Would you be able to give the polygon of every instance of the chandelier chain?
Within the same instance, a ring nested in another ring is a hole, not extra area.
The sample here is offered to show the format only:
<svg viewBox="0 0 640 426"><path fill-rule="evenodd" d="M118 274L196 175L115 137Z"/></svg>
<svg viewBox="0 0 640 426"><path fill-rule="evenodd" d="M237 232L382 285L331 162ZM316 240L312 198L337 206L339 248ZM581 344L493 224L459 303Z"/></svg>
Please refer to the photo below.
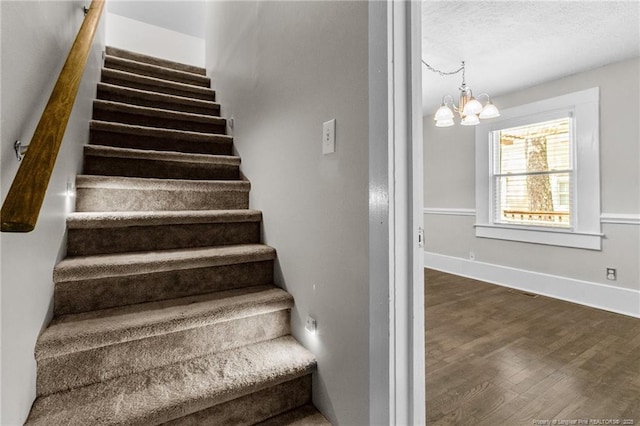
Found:
<svg viewBox="0 0 640 426"><path fill-rule="evenodd" d="M422 63L430 70L433 72L440 74L441 76L454 75L460 72L461 70L463 73L463 80L464 78L465 64L463 60L460 68L454 71L448 72L442 71L435 68L427 63L422 59L421 58Z"/></svg>

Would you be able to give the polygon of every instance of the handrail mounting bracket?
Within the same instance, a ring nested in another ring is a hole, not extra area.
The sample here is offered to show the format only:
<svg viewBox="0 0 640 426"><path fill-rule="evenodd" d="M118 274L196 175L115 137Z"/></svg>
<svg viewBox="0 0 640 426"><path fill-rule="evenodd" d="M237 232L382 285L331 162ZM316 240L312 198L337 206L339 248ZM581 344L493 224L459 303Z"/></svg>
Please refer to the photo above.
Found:
<svg viewBox="0 0 640 426"><path fill-rule="evenodd" d="M17 160L20 162L24 157L24 155L28 149L29 145L22 145L22 143L20 140L16 140L14 144L14 149L16 156Z"/></svg>

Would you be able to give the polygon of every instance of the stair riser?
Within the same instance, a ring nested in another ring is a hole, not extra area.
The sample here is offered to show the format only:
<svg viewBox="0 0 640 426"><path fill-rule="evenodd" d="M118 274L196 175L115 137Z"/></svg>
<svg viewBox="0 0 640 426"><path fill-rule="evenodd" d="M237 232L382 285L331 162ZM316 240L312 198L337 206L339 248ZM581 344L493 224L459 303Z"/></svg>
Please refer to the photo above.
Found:
<svg viewBox="0 0 640 426"><path fill-rule="evenodd" d="M180 96L210 101L215 101L215 92L211 90L201 91L194 91L181 88L163 85L161 81L157 82L140 81L113 76L103 72L101 82L127 87L159 93L163 93Z"/></svg>
<svg viewBox="0 0 640 426"><path fill-rule="evenodd" d="M59 356L38 361L37 387L39 396L49 394L95 383L113 378L135 373L190 359L284 336L290 334L289 311L286 309L181 331L103 347L87 351Z"/></svg>
<svg viewBox="0 0 640 426"><path fill-rule="evenodd" d="M206 142L190 140L188 134L181 138L172 138L135 134L110 132L100 130L90 129L90 144L109 146L123 148L144 149L160 151L176 151L188 153L219 155L233 155L233 145L231 141L206 141Z"/></svg>
<svg viewBox="0 0 640 426"><path fill-rule="evenodd" d="M111 176L176 179L205 180L236 180L240 179L239 166L225 164L176 162L145 159L84 155L84 174Z"/></svg>
<svg viewBox="0 0 640 426"><path fill-rule="evenodd" d="M307 375L300 378L290 381L238 398L192 414L162 424L162 426L187 426L220 425L249 426L265 420L271 417L294 409L311 402L311 375Z"/></svg>
<svg viewBox="0 0 640 426"><path fill-rule="evenodd" d="M206 191L182 190L159 190L108 188L82 188L78 187L76 191L77 195L76 211L81 212L139 211L201 210L247 209L249 205L249 196L248 191L218 191L212 190Z"/></svg>
<svg viewBox="0 0 640 426"><path fill-rule="evenodd" d="M136 61L164 67L205 76L206 72L204 68L186 64L171 61L129 51L107 46L106 51L107 55L109 55Z"/></svg>
<svg viewBox="0 0 640 426"><path fill-rule="evenodd" d="M101 309L189 296L258 285L264 285L273 283L273 260L203 268L176 270L117 277L109 277L56 283L54 294L54 315L59 315L84 312Z"/></svg>
<svg viewBox="0 0 640 426"><path fill-rule="evenodd" d="M106 89L98 87L97 94L97 99L124 103L141 106L191 113L215 116L220 116L220 108L217 106L202 106L197 104L183 103L175 102L169 99L158 99L157 95L151 98L138 95L129 95L125 93Z"/></svg>
<svg viewBox="0 0 640 426"><path fill-rule="evenodd" d="M82 256L114 253L202 247L236 244L243 244L260 243L260 222L239 222L232 223L188 224L180 225L176 224L160 226L135 226L118 228L68 229L68 256Z"/></svg>
<svg viewBox="0 0 640 426"><path fill-rule="evenodd" d="M207 77L199 75L186 74L179 71L165 68L157 68L154 65L137 62L122 61L118 58L109 57L105 58L104 67L137 74L166 80L206 87L210 87L210 81Z"/></svg>
<svg viewBox="0 0 640 426"><path fill-rule="evenodd" d="M93 113L93 119L96 120L159 128L218 134L225 134L226 130L226 125L217 123L207 122L201 122L177 119L165 117L159 117L151 115L134 114L126 112L106 110L102 109L98 106L94 106Z"/></svg>

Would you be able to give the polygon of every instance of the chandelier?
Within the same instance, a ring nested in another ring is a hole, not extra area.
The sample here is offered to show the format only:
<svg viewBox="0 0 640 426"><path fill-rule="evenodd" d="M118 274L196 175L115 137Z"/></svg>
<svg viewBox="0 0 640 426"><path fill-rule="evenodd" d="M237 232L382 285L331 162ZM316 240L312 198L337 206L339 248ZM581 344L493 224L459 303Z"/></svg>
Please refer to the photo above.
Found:
<svg viewBox="0 0 640 426"><path fill-rule="evenodd" d="M479 100L474 97L471 89L466 85L465 78L465 63L463 60L460 68L451 72L444 72L434 68L422 60L422 63L431 71L439 74L443 76L456 74L462 71L462 85L459 87L460 93L457 107L454 103L454 98L450 95L445 95L442 99L441 105L435 113L434 118L437 127L448 127L454 125L454 110L461 118L460 124L466 126L473 126L479 124L480 119L488 119L498 117L500 114L498 108L492 103L488 94L484 93L477 96L477 98L487 97L484 106Z"/></svg>

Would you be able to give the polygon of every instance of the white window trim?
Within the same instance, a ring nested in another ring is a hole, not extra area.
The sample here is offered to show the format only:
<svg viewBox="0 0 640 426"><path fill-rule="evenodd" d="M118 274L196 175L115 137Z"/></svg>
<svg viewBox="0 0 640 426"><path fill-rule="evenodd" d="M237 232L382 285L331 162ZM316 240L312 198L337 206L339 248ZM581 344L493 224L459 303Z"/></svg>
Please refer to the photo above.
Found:
<svg viewBox="0 0 640 426"><path fill-rule="evenodd" d="M475 132L476 144L476 236L478 237L597 250L601 250L600 198L599 145L599 87L585 90L503 110L499 118L478 125ZM495 223L492 212L494 204L491 166L492 162L492 143L490 135L496 130L526 124L533 119L543 121L549 117L557 117L569 114L574 117L575 147L573 151L574 158L574 199L571 229L563 229Z"/></svg>

